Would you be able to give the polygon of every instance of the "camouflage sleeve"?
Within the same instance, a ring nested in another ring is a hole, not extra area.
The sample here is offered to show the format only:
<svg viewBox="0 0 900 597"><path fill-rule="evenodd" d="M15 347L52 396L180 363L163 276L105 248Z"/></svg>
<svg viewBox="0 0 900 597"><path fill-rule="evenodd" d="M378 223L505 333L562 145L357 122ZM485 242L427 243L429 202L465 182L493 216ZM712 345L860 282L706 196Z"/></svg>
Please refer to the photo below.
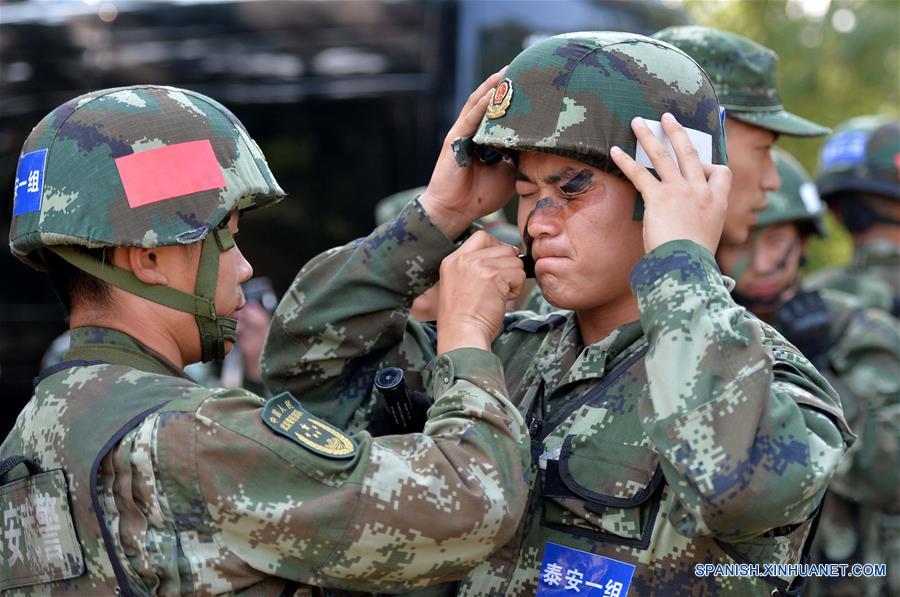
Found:
<svg viewBox="0 0 900 597"><path fill-rule="evenodd" d="M523 419L507 398L500 359L490 353L476 349L459 349L436 359L434 392L437 397L424 433L375 438L364 432L354 435L351 456L328 456L328 442L318 442L318 452L264 421L287 395L266 402L241 390L226 391L204 402L197 411L190 437L169 437L169 444L178 443L182 455L194 447L195 479L204 500L217 547L224 551L217 560L223 564L236 559L263 573L310 584L354 590L395 592L459 577L506 542L514 532L525 503L527 485L523 482L529 457ZM292 431L321 421L305 413L291 419ZM190 484L176 485L172 495L189 490Z"/></svg>
<svg viewBox="0 0 900 597"><path fill-rule="evenodd" d="M684 535L711 534L728 541L739 541L807 519L817 507L828 482L852 437L843 419L838 398L829 385L799 353L771 329L733 302L712 254L692 241L680 240L666 243L641 259L631 273L631 286L639 302L640 318L650 345L646 364L651 398L639 404L643 427L661 453L663 473L679 499L669 519Z"/></svg>
<svg viewBox="0 0 900 597"><path fill-rule="evenodd" d="M356 412L370 397L374 376L379 366L390 365L404 368L410 389L421 389L428 384L420 375L435 354L434 326L422 324L409 317L409 307L414 299L437 281L440 261L456 248L432 223L418 202L414 200L394 219L377 228L367 237L324 253L302 268L277 308L261 358L261 368L267 384L274 393L289 391L302 398L311 411L345 427Z"/></svg>
<svg viewBox="0 0 900 597"><path fill-rule="evenodd" d="M861 308L853 311L848 323L833 349L828 354L831 367L837 376L834 383L840 391L847 420L859 437L840 466L833 482L833 488L843 496L868 506L886 509L895 508L900 501L900 450L896 449L900 441L900 322L882 310Z"/></svg>

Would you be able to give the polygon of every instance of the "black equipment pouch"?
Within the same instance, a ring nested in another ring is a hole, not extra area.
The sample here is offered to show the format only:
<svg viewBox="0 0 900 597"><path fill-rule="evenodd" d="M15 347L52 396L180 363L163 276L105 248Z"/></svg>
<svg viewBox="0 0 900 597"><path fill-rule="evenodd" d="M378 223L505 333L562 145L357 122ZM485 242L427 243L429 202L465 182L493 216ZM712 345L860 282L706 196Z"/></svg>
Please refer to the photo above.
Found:
<svg viewBox="0 0 900 597"><path fill-rule="evenodd" d="M34 460L21 456L16 456L0 461L0 537L0 591L82 576L85 570L82 549L75 532L66 477L62 468L44 472ZM10 472L19 465L27 466L30 475L10 482L5 482Z"/></svg>

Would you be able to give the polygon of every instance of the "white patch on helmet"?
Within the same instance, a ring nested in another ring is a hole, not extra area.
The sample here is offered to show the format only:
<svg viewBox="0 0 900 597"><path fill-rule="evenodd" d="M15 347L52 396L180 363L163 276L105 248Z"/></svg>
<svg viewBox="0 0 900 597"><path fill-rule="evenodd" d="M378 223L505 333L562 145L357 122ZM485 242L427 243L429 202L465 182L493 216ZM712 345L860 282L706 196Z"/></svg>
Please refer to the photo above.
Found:
<svg viewBox="0 0 900 597"><path fill-rule="evenodd" d="M822 209L822 202L814 182L807 182L802 184L799 190L799 194L807 212L813 214L819 213Z"/></svg>
<svg viewBox="0 0 900 597"><path fill-rule="evenodd" d="M694 129L683 127L694 147L698 153L700 161L703 165L708 165L712 164L712 138L710 134ZM677 165L678 165L677 155L659 121L645 119L645 123L651 131L663 144ZM654 168L650 159L640 142L638 141L636 147L636 151L635 160L642 165L650 169Z"/></svg>

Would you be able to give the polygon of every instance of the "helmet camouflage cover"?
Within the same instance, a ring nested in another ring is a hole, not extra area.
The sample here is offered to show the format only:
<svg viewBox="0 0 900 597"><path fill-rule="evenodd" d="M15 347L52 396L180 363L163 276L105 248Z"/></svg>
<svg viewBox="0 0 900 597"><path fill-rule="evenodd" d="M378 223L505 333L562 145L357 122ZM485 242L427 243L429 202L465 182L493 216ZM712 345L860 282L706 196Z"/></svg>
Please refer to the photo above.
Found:
<svg viewBox="0 0 900 597"><path fill-rule="evenodd" d="M684 127L709 135L711 163L726 164L726 152L719 104L712 86L703 70L683 52L665 43L636 34L616 32L579 32L550 37L524 50L513 60L496 90L474 140L478 144L504 149L544 152L570 157L607 171L617 172L609 156L610 147L617 146L635 157L637 143L629 122L636 116L658 122L664 112L671 112Z"/></svg>
<svg viewBox="0 0 900 597"><path fill-rule="evenodd" d="M838 127L822 148L816 182L824 199L828 200L832 194L848 191L875 193L893 199L900 199L900 120L885 116L862 116L850 120Z"/></svg>
<svg viewBox="0 0 900 597"><path fill-rule="evenodd" d="M10 246L15 256L36 268L43 266L36 250L56 245L157 247L200 241L235 209L242 210L278 201L284 196L259 149L237 118L217 101L188 90L157 86L134 86L92 92L73 99L52 111L33 129L24 144L16 176Z"/></svg>
<svg viewBox="0 0 900 597"><path fill-rule="evenodd" d="M42 270L48 250L78 268L132 294L195 315L198 324L204 361L225 357L225 340L235 341L235 319L218 315L214 304L220 252L234 245L229 231L221 226L233 210L244 210L276 202L284 196L259 149L238 119L220 104L201 94L176 88L144 85L95 91L76 98L53 110L34 128L26 140L17 166L10 237L11 252L31 266ZM80 252L78 247L130 246L148 248L201 242L202 246L195 290L192 295L169 287L142 283L130 272Z"/></svg>
<svg viewBox="0 0 900 597"><path fill-rule="evenodd" d="M757 228L783 222L808 222L812 225L814 232L820 236L824 235L823 218L825 209L815 185L804 168L791 154L776 146L772 151L781 184L779 190L767 193L767 207L758 214Z"/></svg>

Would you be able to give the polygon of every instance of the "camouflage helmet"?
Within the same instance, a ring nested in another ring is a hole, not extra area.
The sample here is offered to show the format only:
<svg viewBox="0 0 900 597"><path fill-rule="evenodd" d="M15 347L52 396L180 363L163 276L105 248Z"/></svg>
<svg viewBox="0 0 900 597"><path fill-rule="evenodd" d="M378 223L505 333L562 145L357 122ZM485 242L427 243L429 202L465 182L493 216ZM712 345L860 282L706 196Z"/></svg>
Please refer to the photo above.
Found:
<svg viewBox="0 0 900 597"><path fill-rule="evenodd" d="M821 195L827 201L833 196L845 192L868 192L894 199L900 199L900 120L885 116L862 116L850 120L839 126L826 142L821 151L816 181Z"/></svg>
<svg viewBox="0 0 900 597"><path fill-rule="evenodd" d="M757 228L784 222L809 223L816 234L824 236L823 218L825 210L814 183L804 168L792 155L780 148L772 148L773 156L781 183L779 190L767 193L767 207L758 214Z"/></svg>
<svg viewBox="0 0 900 597"><path fill-rule="evenodd" d="M61 105L41 120L26 139L17 167L9 245L14 255L33 268L44 269L47 250L75 266L111 284L155 302L195 314L200 328L203 360L224 357L224 339L234 340L234 320L216 316L214 302L219 253L234 245L225 223L230 213L276 202L284 196L256 143L233 114L214 100L192 91L160 86L143 85L90 92ZM187 294L168 287L143 284L128 271L94 259L79 248L130 246L147 248L188 244L203 241L195 295Z"/></svg>
<svg viewBox="0 0 900 597"><path fill-rule="evenodd" d="M610 147L618 146L632 156L636 156L637 144L629 122L637 115L649 121L659 121L663 113L671 112L682 125L697 132L702 139L708 139L707 148L711 163L726 164L726 153L720 109L715 92L706 74L686 53L663 42L632 33L612 32L578 32L550 37L524 50L513 60L488 105L487 112L474 139L475 143L500 149L545 152L569 157L610 172L617 172L609 156Z"/></svg>
<svg viewBox="0 0 900 597"><path fill-rule="evenodd" d="M671 44L685 51L701 65L712 81L721 103L728 115L736 120L785 135L804 137L822 136L828 133L829 129L787 111L783 107L776 80L777 53L749 39L730 32L701 26L674 26L658 31L653 37Z"/></svg>

